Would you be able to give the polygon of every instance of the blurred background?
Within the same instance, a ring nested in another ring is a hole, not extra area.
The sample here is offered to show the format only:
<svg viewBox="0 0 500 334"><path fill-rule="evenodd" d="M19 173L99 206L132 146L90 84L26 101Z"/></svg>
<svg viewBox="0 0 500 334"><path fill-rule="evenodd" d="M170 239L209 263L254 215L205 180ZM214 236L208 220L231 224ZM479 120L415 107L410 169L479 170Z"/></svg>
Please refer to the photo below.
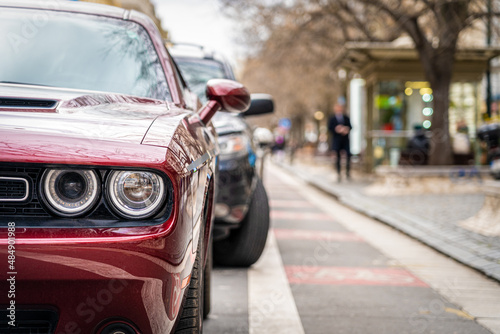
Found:
<svg viewBox="0 0 500 334"><path fill-rule="evenodd" d="M488 164L492 159L487 142L477 139L482 126L499 123L500 77L498 37L499 22L496 15L500 7L498 1L485 0L436 5L441 2L338 0L325 1L305 0L290 1L254 0L245 1L215 0L87 0L138 10L150 15L163 32L165 39L176 42L200 44L223 54L236 69L237 77L253 92L264 92L273 95L277 108L274 114L250 119L253 125L267 127L280 137L284 135L289 150L316 155L330 155L327 122L335 103L344 103L352 123L351 150L362 171L370 172L380 165L449 165ZM409 161L408 145L416 130L423 132L432 147L424 159Z"/></svg>

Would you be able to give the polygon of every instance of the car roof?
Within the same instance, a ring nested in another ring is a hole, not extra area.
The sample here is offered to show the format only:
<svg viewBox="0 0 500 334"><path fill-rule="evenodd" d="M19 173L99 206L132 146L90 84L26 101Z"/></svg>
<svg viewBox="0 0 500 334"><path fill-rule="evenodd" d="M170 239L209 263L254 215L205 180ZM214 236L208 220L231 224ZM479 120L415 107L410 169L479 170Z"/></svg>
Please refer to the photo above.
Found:
<svg viewBox="0 0 500 334"><path fill-rule="evenodd" d="M22 8L39 9L43 9L47 10L79 13L97 15L124 19L128 18L130 11L117 7L93 3L74 1L48 0L47 1L33 0L2 0L0 3L0 7Z"/></svg>
<svg viewBox="0 0 500 334"><path fill-rule="evenodd" d="M169 49L172 53L179 57L185 57L203 59L214 59L218 60L223 61L222 57L215 52L215 51L208 48L202 45L191 43L178 43L166 42ZM220 57L222 59L216 59Z"/></svg>
<svg viewBox="0 0 500 334"><path fill-rule="evenodd" d="M235 76L231 65L225 57L213 50L205 47L201 45L188 43L178 43L166 42L169 51L171 55L174 59L197 60L209 60L219 62L223 66L227 79L235 80Z"/></svg>

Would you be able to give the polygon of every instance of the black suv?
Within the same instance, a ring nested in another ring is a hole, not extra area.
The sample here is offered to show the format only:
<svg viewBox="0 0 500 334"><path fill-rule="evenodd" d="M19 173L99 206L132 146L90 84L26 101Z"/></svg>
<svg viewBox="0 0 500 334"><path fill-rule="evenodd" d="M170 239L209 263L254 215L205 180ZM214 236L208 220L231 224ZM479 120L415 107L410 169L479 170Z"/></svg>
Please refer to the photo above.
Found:
<svg viewBox="0 0 500 334"><path fill-rule="evenodd" d="M254 144L252 131L244 118L251 115L270 113L274 111L274 106L271 96L264 94L253 94L250 108L244 113L237 115L233 113L223 112L217 113L212 120L218 135L218 142L220 147L218 189L216 201L215 213L213 254L215 262L222 265L239 266L250 266L258 260L265 246L269 227L269 206L266 191L258 174L256 166L259 158ZM169 50L188 86L200 99L204 103L208 100L205 93L207 81L211 79L227 79L236 80L232 68L224 58L212 52L208 52L201 46L183 44L169 45Z"/></svg>

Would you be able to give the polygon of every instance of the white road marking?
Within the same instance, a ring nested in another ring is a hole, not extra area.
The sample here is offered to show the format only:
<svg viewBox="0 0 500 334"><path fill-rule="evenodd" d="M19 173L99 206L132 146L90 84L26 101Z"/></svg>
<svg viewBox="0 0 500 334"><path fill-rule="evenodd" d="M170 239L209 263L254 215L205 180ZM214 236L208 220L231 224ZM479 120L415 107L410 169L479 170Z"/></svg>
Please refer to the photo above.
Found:
<svg viewBox="0 0 500 334"><path fill-rule="evenodd" d="M272 229L269 234L265 250L259 261L250 268L248 272L249 317L250 334L304 334L304 330L298 312L287 278L274 234Z"/></svg>

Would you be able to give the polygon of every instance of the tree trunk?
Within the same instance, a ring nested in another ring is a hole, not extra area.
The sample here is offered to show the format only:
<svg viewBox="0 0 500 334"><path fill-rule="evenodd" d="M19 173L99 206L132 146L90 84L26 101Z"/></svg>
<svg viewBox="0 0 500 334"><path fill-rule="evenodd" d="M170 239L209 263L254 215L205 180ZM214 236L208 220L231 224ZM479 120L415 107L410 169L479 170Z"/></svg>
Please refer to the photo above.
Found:
<svg viewBox="0 0 500 334"><path fill-rule="evenodd" d="M433 100L434 112L432 118L432 124L431 129L432 135L430 143L429 162L430 165L449 165L453 163L453 159L449 129L449 95L451 80L451 75L446 75L442 76L438 76L438 80L430 83L433 90Z"/></svg>
<svg viewBox="0 0 500 334"><path fill-rule="evenodd" d="M431 130L432 134L430 143L429 162L430 165L452 165L453 159L449 129L449 95L453 69L455 48L451 47L447 49L434 49L428 44L419 49L420 59L424 69L425 76L430 83L433 91L433 110Z"/></svg>
<svg viewBox="0 0 500 334"><path fill-rule="evenodd" d="M445 2L440 6L435 14L443 19L440 23L447 22L438 28L435 37L438 37L439 44L434 47L432 42L427 39L425 34L418 22L418 18L406 21L404 25L405 28L414 41L426 78L430 83L433 90L433 101L434 109L431 128L432 134L429 156L429 164L434 165L452 165L453 159L449 129L449 95L454 66L455 56L458 38L466 16L466 11L468 7L468 1L464 3L458 2Z"/></svg>

